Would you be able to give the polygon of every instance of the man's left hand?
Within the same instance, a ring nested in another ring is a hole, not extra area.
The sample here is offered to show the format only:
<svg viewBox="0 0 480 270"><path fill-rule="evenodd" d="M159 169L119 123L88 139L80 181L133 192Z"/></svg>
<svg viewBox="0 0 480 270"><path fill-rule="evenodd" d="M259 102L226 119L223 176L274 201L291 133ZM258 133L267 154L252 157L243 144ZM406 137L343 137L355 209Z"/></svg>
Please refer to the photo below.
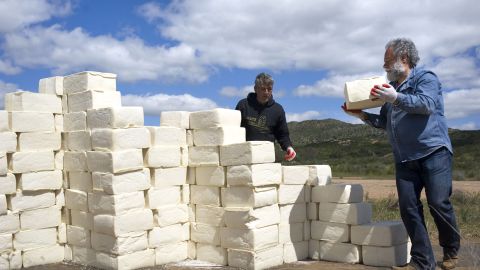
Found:
<svg viewBox="0 0 480 270"><path fill-rule="evenodd" d="M370 94L376 98L377 98L386 102L393 103L397 98L397 92L395 88L389 84L384 84L380 85L375 85L371 90Z"/></svg>
<svg viewBox="0 0 480 270"><path fill-rule="evenodd" d="M288 147L285 155L284 158L286 161L290 161L294 159L296 157L296 153L293 148L293 147L289 146L291 147Z"/></svg>

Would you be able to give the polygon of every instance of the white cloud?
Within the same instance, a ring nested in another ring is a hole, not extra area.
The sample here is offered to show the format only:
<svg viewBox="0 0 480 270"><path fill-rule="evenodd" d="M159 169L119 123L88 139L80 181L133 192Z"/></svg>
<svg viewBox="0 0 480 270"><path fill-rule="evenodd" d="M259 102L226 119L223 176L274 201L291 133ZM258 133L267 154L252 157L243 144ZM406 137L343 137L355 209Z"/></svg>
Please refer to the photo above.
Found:
<svg viewBox="0 0 480 270"><path fill-rule="evenodd" d="M466 123L465 123L457 125L453 125L452 128L456 129L465 130L477 130L479 129L477 125L473 122L468 122Z"/></svg>
<svg viewBox="0 0 480 270"><path fill-rule="evenodd" d="M18 67L13 66L9 60L3 61L1 58L0 61L0 73L5 73L3 74L12 75L17 74L22 70Z"/></svg>
<svg viewBox="0 0 480 270"><path fill-rule="evenodd" d="M298 122L306 120L318 119L320 117L321 113L317 111L305 111L307 112L299 113L286 113L286 116L287 122L298 121Z"/></svg>
<svg viewBox="0 0 480 270"><path fill-rule="evenodd" d="M475 59L473 57L461 56L455 56L453 57L440 59L431 69L438 75L441 82L444 88L454 88L467 89L471 88L480 87L480 69L476 67Z"/></svg>
<svg viewBox="0 0 480 270"><path fill-rule="evenodd" d="M480 108L479 104L480 96L480 87L475 89L466 89L450 92L444 94L445 108L445 116L449 119L455 119L464 117L476 114L480 114Z"/></svg>
<svg viewBox="0 0 480 270"><path fill-rule="evenodd" d="M192 96L188 94L178 95L173 95L161 94L149 95L149 94L140 96L138 95L132 95L131 94L122 96L122 106L142 106L144 109L144 113L148 115L159 116L161 111L193 111L213 109L218 107L215 102L207 98L199 98Z"/></svg>
<svg viewBox="0 0 480 270"><path fill-rule="evenodd" d="M163 12L159 4L155 2L148 2L139 6L136 11L139 15L143 17L149 22L153 22L163 17Z"/></svg>
<svg viewBox="0 0 480 270"><path fill-rule="evenodd" d="M347 75L342 75L336 74L328 76L324 79L318 81L313 85L300 85L293 91L294 95L299 96L315 96L338 97L344 97L344 88L345 82L375 76L383 76L383 74L369 74Z"/></svg>
<svg viewBox="0 0 480 270"><path fill-rule="evenodd" d="M7 83L0 80L0 109L3 109L4 107L4 97L6 93L13 92L20 90L17 85L11 83Z"/></svg>
<svg viewBox="0 0 480 270"><path fill-rule="evenodd" d="M246 86L239 88L232 86L228 86L224 87L220 90L220 94L223 96L230 97L240 97L245 98L250 92L254 92L254 86L252 85L248 85L250 86Z"/></svg>

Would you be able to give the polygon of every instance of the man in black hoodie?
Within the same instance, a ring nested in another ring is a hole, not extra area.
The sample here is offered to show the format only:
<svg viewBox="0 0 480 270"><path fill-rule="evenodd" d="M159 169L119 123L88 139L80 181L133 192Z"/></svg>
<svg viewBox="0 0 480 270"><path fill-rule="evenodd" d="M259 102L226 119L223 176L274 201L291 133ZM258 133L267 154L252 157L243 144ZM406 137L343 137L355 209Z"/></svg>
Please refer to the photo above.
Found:
<svg viewBox="0 0 480 270"><path fill-rule="evenodd" d="M289 132L283 107L274 100L272 95L274 80L269 74L261 73L256 76L254 88L255 93L249 93L247 97L239 101L235 109L241 111L242 120L240 125L246 129L246 141L268 141L275 142L276 139L283 150L286 151L285 160L290 161L294 159L296 154L291 144L289 136Z"/></svg>

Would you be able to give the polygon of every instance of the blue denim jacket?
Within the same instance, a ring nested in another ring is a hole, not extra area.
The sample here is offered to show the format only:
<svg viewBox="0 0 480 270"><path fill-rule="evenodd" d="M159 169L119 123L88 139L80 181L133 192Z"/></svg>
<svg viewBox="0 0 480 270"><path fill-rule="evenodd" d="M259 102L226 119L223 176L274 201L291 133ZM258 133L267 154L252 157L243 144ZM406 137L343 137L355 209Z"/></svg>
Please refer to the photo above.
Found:
<svg viewBox="0 0 480 270"><path fill-rule="evenodd" d="M444 105L441 84L434 72L413 68L408 77L403 83L399 85L393 82L389 83L396 88L398 93L397 100L393 103L385 103L380 110L380 115L368 113L366 123L374 127L379 128L386 129L396 162L402 162L416 160L426 156L444 145L452 154L453 152L444 114Z"/></svg>

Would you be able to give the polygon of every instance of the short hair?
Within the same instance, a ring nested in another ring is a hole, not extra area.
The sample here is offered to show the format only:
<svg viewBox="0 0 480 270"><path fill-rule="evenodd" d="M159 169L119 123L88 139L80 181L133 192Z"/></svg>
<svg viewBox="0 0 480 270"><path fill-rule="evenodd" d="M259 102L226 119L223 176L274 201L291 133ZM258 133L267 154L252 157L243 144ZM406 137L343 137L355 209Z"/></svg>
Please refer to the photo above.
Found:
<svg viewBox="0 0 480 270"><path fill-rule="evenodd" d="M411 68L415 67L420 59L418 52L414 43L414 42L407 38L397 38L391 40L386 44L385 49L392 48L394 56L397 58L402 58L400 57L406 56L408 60L408 63L410 67Z"/></svg>
<svg viewBox="0 0 480 270"><path fill-rule="evenodd" d="M266 73L262 72L256 76L255 83L255 87L258 86L269 85L269 84L273 85L274 84L274 80L273 80L272 76Z"/></svg>

